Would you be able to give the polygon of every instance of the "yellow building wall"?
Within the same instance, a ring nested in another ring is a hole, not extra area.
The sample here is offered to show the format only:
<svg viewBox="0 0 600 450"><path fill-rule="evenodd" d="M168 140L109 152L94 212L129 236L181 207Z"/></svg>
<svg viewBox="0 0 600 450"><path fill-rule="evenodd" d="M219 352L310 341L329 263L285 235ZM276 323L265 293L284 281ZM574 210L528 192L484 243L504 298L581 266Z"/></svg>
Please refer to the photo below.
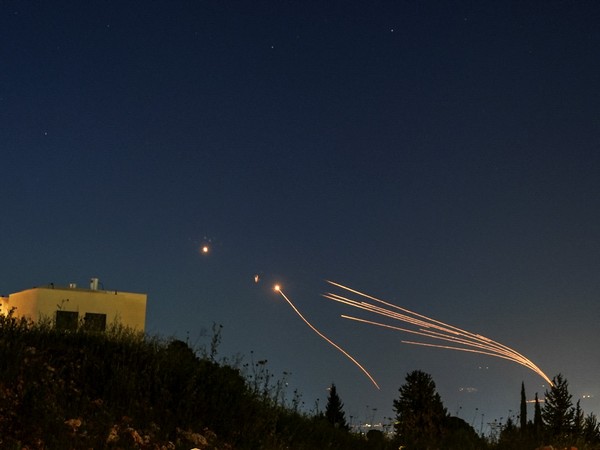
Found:
<svg viewBox="0 0 600 450"><path fill-rule="evenodd" d="M0 312L6 314L10 309L15 308L14 313L16 317L25 317L34 321L46 318L54 319L58 310L79 312L80 321L88 313L106 314L107 327L114 322L143 332L145 328L146 306L147 298L146 294L111 291L70 288L42 287L34 288L9 295L8 299L4 301Z"/></svg>

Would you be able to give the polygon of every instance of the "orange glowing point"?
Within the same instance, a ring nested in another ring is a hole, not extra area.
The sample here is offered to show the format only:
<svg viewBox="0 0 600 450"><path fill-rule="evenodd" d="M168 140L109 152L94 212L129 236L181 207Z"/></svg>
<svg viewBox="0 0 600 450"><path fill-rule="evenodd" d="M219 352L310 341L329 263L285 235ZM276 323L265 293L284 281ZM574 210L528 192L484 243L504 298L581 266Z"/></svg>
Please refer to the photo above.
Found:
<svg viewBox="0 0 600 450"><path fill-rule="evenodd" d="M279 284L275 284L277 285L274 285L274 291L279 292L281 291L281 288Z"/></svg>
<svg viewBox="0 0 600 450"><path fill-rule="evenodd" d="M207 254L209 251L209 247L207 246L203 246L201 250L201 251L203 254Z"/></svg>

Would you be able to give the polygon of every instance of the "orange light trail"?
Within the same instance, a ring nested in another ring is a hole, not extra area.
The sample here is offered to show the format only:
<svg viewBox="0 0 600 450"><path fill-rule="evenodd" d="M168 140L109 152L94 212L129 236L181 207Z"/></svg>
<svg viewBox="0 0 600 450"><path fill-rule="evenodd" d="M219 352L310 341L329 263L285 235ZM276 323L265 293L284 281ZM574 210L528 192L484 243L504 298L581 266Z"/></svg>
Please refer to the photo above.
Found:
<svg viewBox="0 0 600 450"><path fill-rule="evenodd" d="M453 343L458 346L434 344L422 342L404 341L401 343L475 353L502 358L519 364L531 370L539 375L552 387L552 382L542 370L527 358L512 348L481 335L473 333L390 303L335 282L327 280L328 283L346 291L373 301L386 307L378 306L368 302L355 300L335 293L327 293L322 295L327 299L415 326L417 330L399 327L378 322L345 315L341 315L343 318L398 331Z"/></svg>
<svg viewBox="0 0 600 450"><path fill-rule="evenodd" d="M280 294L284 298L294 311L316 334L327 342L339 351L357 366L369 379L374 385L377 389L381 389L380 388L376 381L371 375L358 361L342 348L322 333L315 327L305 318L291 301L284 293L279 285L275 285L274 290Z"/></svg>

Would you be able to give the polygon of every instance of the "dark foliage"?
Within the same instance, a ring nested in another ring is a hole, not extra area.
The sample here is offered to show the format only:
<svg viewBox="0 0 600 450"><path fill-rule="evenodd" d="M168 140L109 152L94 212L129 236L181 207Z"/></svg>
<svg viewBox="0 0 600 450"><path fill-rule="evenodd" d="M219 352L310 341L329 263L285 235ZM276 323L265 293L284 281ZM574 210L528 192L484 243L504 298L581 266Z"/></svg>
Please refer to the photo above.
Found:
<svg viewBox="0 0 600 450"><path fill-rule="evenodd" d="M325 417L330 424L339 429L348 431L349 427L346 421L345 414L343 408L343 404L339 396L338 397L336 386L332 383L329 390L328 401L326 407L325 413Z"/></svg>
<svg viewBox="0 0 600 450"><path fill-rule="evenodd" d="M526 423L520 419L518 428L510 417L502 429L498 441L494 443L493 448L499 450L527 450L552 446L556 448L576 448L580 450L600 450L600 428L594 414L585 415L578 400L575 407L572 406L571 395L568 391L568 384L562 375L557 375L553 380L553 386L547 391L543 409L542 409L536 392L535 399L534 420ZM523 384L521 390L521 405L523 405L524 391Z"/></svg>
<svg viewBox="0 0 600 450"><path fill-rule="evenodd" d="M399 388L400 398L394 401L394 408L397 414L397 418L395 426L396 436L399 443L408 447L416 449L437 448L441 442L442 434L442 426L447 414L439 395L436 391L435 383L429 374L419 371L414 371L406 375L406 383Z"/></svg>
<svg viewBox="0 0 600 450"><path fill-rule="evenodd" d="M399 388L400 398L394 401L394 407L397 414L395 428L396 434L395 438L397 446L404 446L411 449L422 450L442 448L448 450L480 450L485 449L487 445L484 439L477 435L474 429L462 419L449 416L436 389L434 382L430 375L420 371L414 371L406 375L406 383Z"/></svg>
<svg viewBox="0 0 600 450"><path fill-rule="evenodd" d="M534 412L533 431L536 438L541 438L544 426L542 417L541 408L537 392L536 391L535 397Z"/></svg>
<svg viewBox="0 0 600 450"><path fill-rule="evenodd" d="M443 443L441 447L448 450L483 450L487 448L487 444L483 438L479 436L473 428L465 421L457 417L446 417L443 428Z"/></svg>
<svg viewBox="0 0 600 450"><path fill-rule="evenodd" d="M477 450L490 449L531 450L542 445L575 446L581 450L600 450L600 426L594 414L585 415L579 406L573 407L566 380L560 375L555 378L543 409L536 403L533 423L507 421L496 442L486 442L462 419L448 416L431 376L419 371L409 373L397 399L393 403L397 414L395 443L374 429L364 436L348 432L341 400L332 384L326 414L307 415L298 411L298 398L293 399L291 408L285 405L284 381L275 379L268 369L266 360L245 364L240 368L216 360L216 348L221 335L218 327L209 350L199 354L182 341L152 338L116 327L103 334L87 330L57 331L49 324L32 324L9 315L0 317L0 448L4 450L39 449L134 449L171 450L195 448L204 449L350 449L386 450L404 445L414 449Z"/></svg>
<svg viewBox="0 0 600 450"><path fill-rule="evenodd" d="M256 364L250 378L238 368L216 362L214 347L202 359L185 343L177 340L163 341L116 327L106 333L94 333L83 330L57 331L49 324L33 325L22 320L0 315L0 449L16 449L187 449L194 447L204 449L313 449L317 448L348 449L365 448L366 438L334 427L321 416L311 417L286 408L279 399L278 382L273 383L262 361Z"/></svg>
<svg viewBox="0 0 600 450"><path fill-rule="evenodd" d="M553 441L562 442L568 439L574 423L574 416L575 412L572 406L572 396L568 390L568 382L560 373L553 378L553 386L546 392L544 405L542 411L542 415L548 435Z"/></svg>
<svg viewBox="0 0 600 450"><path fill-rule="evenodd" d="M526 396L524 382L522 382L521 389L520 413L519 417L520 421L520 427L522 432L524 433L527 428L527 409Z"/></svg>

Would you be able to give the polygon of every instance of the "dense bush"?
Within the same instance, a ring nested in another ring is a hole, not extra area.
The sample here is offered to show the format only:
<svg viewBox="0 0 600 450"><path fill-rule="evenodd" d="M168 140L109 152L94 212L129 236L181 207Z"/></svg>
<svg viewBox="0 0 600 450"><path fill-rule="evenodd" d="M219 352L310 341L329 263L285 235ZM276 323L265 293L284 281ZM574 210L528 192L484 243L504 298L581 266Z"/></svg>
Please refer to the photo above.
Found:
<svg viewBox="0 0 600 450"><path fill-rule="evenodd" d="M309 416L284 405L281 399L280 382L273 379L262 361L239 368L215 361L215 348L200 357L183 341L154 339L116 326L105 333L56 331L50 324L34 324L9 316L0 316L0 449L89 449L113 448L124 449L177 449L204 448L263 449L366 448L364 437L333 428L321 415Z"/></svg>

